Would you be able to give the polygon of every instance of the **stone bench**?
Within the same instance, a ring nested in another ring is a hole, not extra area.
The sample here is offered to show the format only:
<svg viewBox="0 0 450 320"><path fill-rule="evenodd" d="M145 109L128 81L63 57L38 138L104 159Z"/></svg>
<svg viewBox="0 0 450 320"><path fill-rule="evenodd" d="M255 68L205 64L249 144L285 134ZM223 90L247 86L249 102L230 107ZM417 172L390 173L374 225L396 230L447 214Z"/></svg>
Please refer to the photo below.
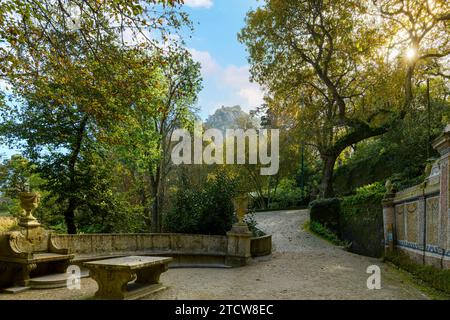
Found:
<svg viewBox="0 0 450 320"><path fill-rule="evenodd" d="M33 227L35 228L11 232L0 235L0 287L5 287L13 285L20 286L28 286L31 277L39 276L54 273L65 273L67 268L74 256L67 248L58 247L52 240L51 234L41 227Z"/></svg>
<svg viewBox="0 0 450 320"><path fill-rule="evenodd" d="M159 281L160 274L168 270L168 265L172 258L166 257L132 256L87 262L82 265L89 269L90 275L98 284L98 290L95 294L95 298L100 299L112 299L116 300L123 299L137 299L149 294L165 288Z"/></svg>

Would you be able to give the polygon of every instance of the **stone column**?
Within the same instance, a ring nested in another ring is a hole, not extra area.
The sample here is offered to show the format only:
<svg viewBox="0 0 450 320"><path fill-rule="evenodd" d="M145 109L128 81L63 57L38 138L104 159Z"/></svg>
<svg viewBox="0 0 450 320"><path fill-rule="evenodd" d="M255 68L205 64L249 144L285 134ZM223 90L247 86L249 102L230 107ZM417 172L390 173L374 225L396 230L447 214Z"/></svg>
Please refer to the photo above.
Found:
<svg viewBox="0 0 450 320"><path fill-rule="evenodd" d="M250 231L236 232L232 230L232 231L227 232L228 243L227 250L227 254L225 263L230 266L237 267L247 265L251 258L251 240L252 234Z"/></svg>
<svg viewBox="0 0 450 320"><path fill-rule="evenodd" d="M448 236L450 233L450 220L449 199L450 195L449 184L449 170L450 148L450 124L448 124L442 134L438 138L433 141L433 146L440 154L439 164L440 170L440 210L439 214L438 239L439 247L449 250L450 248L450 237Z"/></svg>
<svg viewBox="0 0 450 320"><path fill-rule="evenodd" d="M382 204L383 206L383 215L384 235L385 253L392 252L394 249L394 237L395 231L394 227L395 215L394 199L395 195L393 194L387 194L383 200Z"/></svg>

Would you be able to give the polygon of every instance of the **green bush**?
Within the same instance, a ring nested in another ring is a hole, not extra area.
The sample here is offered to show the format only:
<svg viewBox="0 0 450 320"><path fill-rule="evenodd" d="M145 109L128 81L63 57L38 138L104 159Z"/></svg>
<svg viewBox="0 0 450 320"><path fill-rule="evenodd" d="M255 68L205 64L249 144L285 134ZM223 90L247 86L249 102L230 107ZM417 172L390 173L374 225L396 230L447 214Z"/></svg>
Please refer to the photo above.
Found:
<svg viewBox="0 0 450 320"><path fill-rule="evenodd" d="M354 195L345 197L342 198L343 202L348 205L356 204L356 205L362 202L369 200L381 200L385 193L385 188L383 182L374 182L376 183L369 184L356 189L356 193Z"/></svg>
<svg viewBox="0 0 450 320"><path fill-rule="evenodd" d="M351 244L351 252L373 257L379 257L382 255L384 246L382 206L381 202L385 192L385 187L380 181L357 189L354 195L341 198L319 199L310 203L311 230L319 234L335 243L339 239L345 243ZM333 233L332 239L324 234L326 234L323 228Z"/></svg>
<svg viewBox="0 0 450 320"><path fill-rule="evenodd" d="M321 199L315 200L310 203L310 216L311 222L317 222L319 223L336 234L339 234L340 226L339 228L340 212L340 200L336 198L329 198L327 199Z"/></svg>
<svg viewBox="0 0 450 320"><path fill-rule="evenodd" d="M425 282L431 286L436 289L444 292L450 295L450 270L447 269L445 270L438 269L432 266L426 265L421 265L416 263L410 258L405 254L401 252L393 252L386 254L384 259L391 262L396 265L402 269L407 271L417 278Z"/></svg>
<svg viewBox="0 0 450 320"><path fill-rule="evenodd" d="M257 222L254 215L254 212L251 212L244 216L244 221L247 225L249 229L254 237L260 237L265 235L265 233L257 227Z"/></svg>
<svg viewBox="0 0 450 320"><path fill-rule="evenodd" d="M201 186L192 185L189 181L185 181L181 187L175 193L172 207L166 214L164 220L164 230L168 232L204 234L217 234L222 235L231 229L232 224L234 220L234 210L232 200L235 195L236 185L236 180L227 176L224 172L219 171L215 176L209 179Z"/></svg>
<svg viewBox="0 0 450 320"><path fill-rule="evenodd" d="M109 208L90 207L84 206L77 209L76 214L76 221L79 233L131 233L148 232L144 222L146 217L144 217L142 210L138 210L137 208L127 207L123 205L116 205L117 211L109 210ZM64 230L64 225L61 218L61 223L56 225L54 221L51 228L58 232Z"/></svg>
<svg viewBox="0 0 450 320"><path fill-rule="evenodd" d="M327 228L320 223L315 221L310 221L307 227L310 231L318 235L328 241L336 245L344 245L346 246L349 245L345 242L340 240L338 236L332 231Z"/></svg>
<svg viewBox="0 0 450 320"><path fill-rule="evenodd" d="M284 178L282 179L277 187L276 191L271 197L269 205L270 209L280 209L292 207L297 206L301 203L302 197L301 190L296 184L296 180Z"/></svg>
<svg viewBox="0 0 450 320"><path fill-rule="evenodd" d="M9 215L8 205L6 203L1 205L0 206L0 216L5 216Z"/></svg>
<svg viewBox="0 0 450 320"><path fill-rule="evenodd" d="M383 243L384 239L383 228L382 201L385 191L384 185L378 182L357 189L355 195L344 197L341 200L340 233L340 238L344 240L352 243L351 252L374 257L380 257L383 253Z"/></svg>

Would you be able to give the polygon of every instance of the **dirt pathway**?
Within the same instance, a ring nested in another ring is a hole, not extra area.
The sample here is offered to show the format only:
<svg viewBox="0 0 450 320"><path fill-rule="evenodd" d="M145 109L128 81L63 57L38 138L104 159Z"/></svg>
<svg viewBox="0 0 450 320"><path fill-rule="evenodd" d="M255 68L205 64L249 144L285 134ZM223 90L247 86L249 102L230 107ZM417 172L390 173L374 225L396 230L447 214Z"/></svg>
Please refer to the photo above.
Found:
<svg viewBox="0 0 450 320"><path fill-rule="evenodd" d="M270 260L265 259L254 262L248 267L224 270L220 269L185 269L171 270L164 275L163 281L173 287L151 298L164 299L226 299L230 298L241 299L428 299L425 295L415 288L405 284L399 275L387 265L376 259L361 256L347 252L303 230L302 227L309 218L308 211L284 211L257 213L256 217L260 228L264 231L273 235L274 252ZM378 290L367 290L367 279L370 275L365 272L370 265L377 265L381 268L382 278L382 288Z"/></svg>
<svg viewBox="0 0 450 320"><path fill-rule="evenodd" d="M256 217L261 229L273 235L274 251L272 257L255 260L247 267L228 269L196 269L192 268L172 269L162 275L160 280L170 288L149 297L151 299L427 299L426 295L403 281L401 276L389 266L376 259L361 256L347 252L303 230L302 226L308 218L308 211L257 212ZM96 290L96 283L90 279L82 279L82 290L57 289L40 291L28 291L13 296L1 294L0 299L76 299L91 297ZM382 273L381 290L368 290L366 283L369 276L365 271L369 265L379 265Z"/></svg>

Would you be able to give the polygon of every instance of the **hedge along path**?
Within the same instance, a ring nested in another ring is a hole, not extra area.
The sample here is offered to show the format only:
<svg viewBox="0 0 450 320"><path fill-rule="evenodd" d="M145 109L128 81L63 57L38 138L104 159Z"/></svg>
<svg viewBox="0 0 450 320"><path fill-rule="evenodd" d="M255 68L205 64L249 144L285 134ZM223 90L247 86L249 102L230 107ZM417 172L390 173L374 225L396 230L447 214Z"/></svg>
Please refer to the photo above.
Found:
<svg viewBox="0 0 450 320"><path fill-rule="evenodd" d="M428 299L426 295L408 283L392 268L377 259L361 256L347 252L303 230L302 227L309 218L308 210L264 212L254 214L260 226L266 232L273 234L274 250L272 259L263 258L252 262L250 266L230 269L196 269L192 268L172 269L161 275L161 281L170 288L147 298L150 299ZM93 295L96 290L96 283L90 279L81 279L81 290L58 289L39 291L28 291L13 296L0 294L0 299L82 299ZM367 267L374 264L380 266L382 278L380 290L367 290L367 279L370 275L366 273Z"/></svg>

